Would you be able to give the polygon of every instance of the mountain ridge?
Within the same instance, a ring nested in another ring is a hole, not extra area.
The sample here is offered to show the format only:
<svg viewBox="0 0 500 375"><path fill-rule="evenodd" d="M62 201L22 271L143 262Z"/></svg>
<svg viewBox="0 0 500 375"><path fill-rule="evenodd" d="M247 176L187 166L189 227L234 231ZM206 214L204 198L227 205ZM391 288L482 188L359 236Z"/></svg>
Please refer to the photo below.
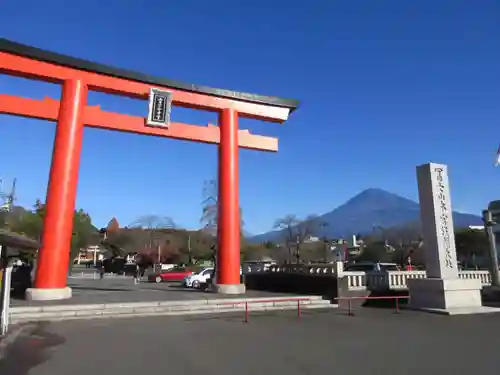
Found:
<svg viewBox="0 0 500 375"><path fill-rule="evenodd" d="M340 238L350 236L354 234L367 234L372 233L376 230L398 227L413 223L416 221L420 222L420 204L412 200L378 188L369 188L351 198L333 210L317 217L317 221L326 225L314 226L312 231L314 236L332 238ZM482 225L482 218L475 215L453 211L454 226L460 228L472 225ZM280 240L284 235L282 230L268 232L248 238L253 243Z"/></svg>

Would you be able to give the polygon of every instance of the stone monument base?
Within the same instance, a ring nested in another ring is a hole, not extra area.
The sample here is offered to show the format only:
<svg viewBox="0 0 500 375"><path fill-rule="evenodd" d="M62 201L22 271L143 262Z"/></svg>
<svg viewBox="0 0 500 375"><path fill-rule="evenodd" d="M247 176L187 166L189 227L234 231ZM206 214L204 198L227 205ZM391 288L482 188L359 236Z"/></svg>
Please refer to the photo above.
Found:
<svg viewBox="0 0 500 375"><path fill-rule="evenodd" d="M408 279L408 285L410 296L410 301L407 308L450 315L486 313L493 312L500 312L500 309L482 306L481 291L482 285L480 280L466 279L449 279L428 278L424 279Z"/></svg>
<svg viewBox="0 0 500 375"><path fill-rule="evenodd" d="M38 288L28 288L25 293L25 299L29 301L38 301L59 300L68 299L72 297L72 289L68 287L63 288L44 289Z"/></svg>
<svg viewBox="0 0 500 375"><path fill-rule="evenodd" d="M217 284L213 286L217 294L218 293L223 294L234 295L245 294L246 290L246 288L245 284Z"/></svg>

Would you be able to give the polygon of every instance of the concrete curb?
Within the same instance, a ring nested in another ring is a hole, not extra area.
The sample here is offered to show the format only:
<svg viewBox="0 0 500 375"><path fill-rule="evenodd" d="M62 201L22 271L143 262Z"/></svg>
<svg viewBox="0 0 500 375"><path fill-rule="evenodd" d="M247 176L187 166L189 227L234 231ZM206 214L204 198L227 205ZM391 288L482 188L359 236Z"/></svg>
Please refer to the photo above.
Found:
<svg viewBox="0 0 500 375"><path fill-rule="evenodd" d="M245 303L249 302L249 312L281 310L297 310L297 300L290 301L288 296L280 298L247 298L180 301L163 301L132 303L120 303L85 305L60 305L29 307L15 307L11 309L11 321L14 323L35 321L87 319L113 317L127 317L161 315L181 315L204 314L213 314L233 312L241 312L245 310ZM309 298L300 302L301 309L337 308L337 306L319 297L301 296L296 298Z"/></svg>
<svg viewBox="0 0 500 375"><path fill-rule="evenodd" d="M225 309L210 310L206 309L194 310L144 310L111 310L95 312L95 314L81 315L77 315L69 313L65 313L57 315L43 316L26 316L12 317L13 321L18 323L23 322L48 321L84 320L89 319L120 318L146 317L149 316L173 316L196 315L213 315L238 312L243 313L244 308L223 308ZM290 310L295 310L295 308L282 306L277 306L273 307L259 307L250 309L250 314L254 312L281 311ZM300 307L302 310L321 309L329 309L336 308L336 305L327 305L319 306L312 305Z"/></svg>
<svg viewBox="0 0 500 375"><path fill-rule="evenodd" d="M242 304L246 302L255 304L255 301L272 301L276 303L293 303L296 305L297 301L290 301L291 298L300 299L308 299L308 301L301 301L301 305L314 302L325 303L331 303L320 296L303 296L266 298L243 298L207 299L164 301L138 302L124 302L101 304L86 304L64 305L33 306L17 307L10 307L11 314L15 314L27 312L35 313L36 312L51 312L60 311L83 310L109 309L116 308L130 308L153 307L186 306L211 305L221 305Z"/></svg>

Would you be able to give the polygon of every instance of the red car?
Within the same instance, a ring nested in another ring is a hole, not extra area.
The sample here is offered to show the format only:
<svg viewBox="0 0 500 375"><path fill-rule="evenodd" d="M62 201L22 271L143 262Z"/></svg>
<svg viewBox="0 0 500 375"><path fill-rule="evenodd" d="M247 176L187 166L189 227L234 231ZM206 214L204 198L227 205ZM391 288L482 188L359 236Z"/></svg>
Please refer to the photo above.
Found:
<svg viewBox="0 0 500 375"><path fill-rule="evenodd" d="M185 277L186 277L191 275L195 273L185 268L175 268L168 270L159 272L149 276L149 281L159 283L165 281L183 281Z"/></svg>

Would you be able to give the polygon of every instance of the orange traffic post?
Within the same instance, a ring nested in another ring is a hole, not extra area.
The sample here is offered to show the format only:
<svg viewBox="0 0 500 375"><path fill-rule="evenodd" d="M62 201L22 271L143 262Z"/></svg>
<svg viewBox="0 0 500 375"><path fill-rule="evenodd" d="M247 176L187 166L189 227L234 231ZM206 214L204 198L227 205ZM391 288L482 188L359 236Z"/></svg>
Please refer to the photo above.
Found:
<svg viewBox="0 0 500 375"><path fill-rule="evenodd" d="M86 105L88 90L84 82L80 80L68 80L63 83L62 96L55 136L46 202L46 213L42 236L42 244L39 256L35 281L35 288L28 290L27 297L33 299L63 299L71 297L71 289L66 287L69 258L73 226L73 216L77 189L79 168L84 126L83 121L83 112Z"/></svg>
<svg viewBox="0 0 500 375"><path fill-rule="evenodd" d="M220 140L219 148L218 189L218 224L217 291L226 294L241 294L245 292L245 286L240 281L240 226L238 156L238 113L232 109L225 109L220 112L219 118Z"/></svg>

